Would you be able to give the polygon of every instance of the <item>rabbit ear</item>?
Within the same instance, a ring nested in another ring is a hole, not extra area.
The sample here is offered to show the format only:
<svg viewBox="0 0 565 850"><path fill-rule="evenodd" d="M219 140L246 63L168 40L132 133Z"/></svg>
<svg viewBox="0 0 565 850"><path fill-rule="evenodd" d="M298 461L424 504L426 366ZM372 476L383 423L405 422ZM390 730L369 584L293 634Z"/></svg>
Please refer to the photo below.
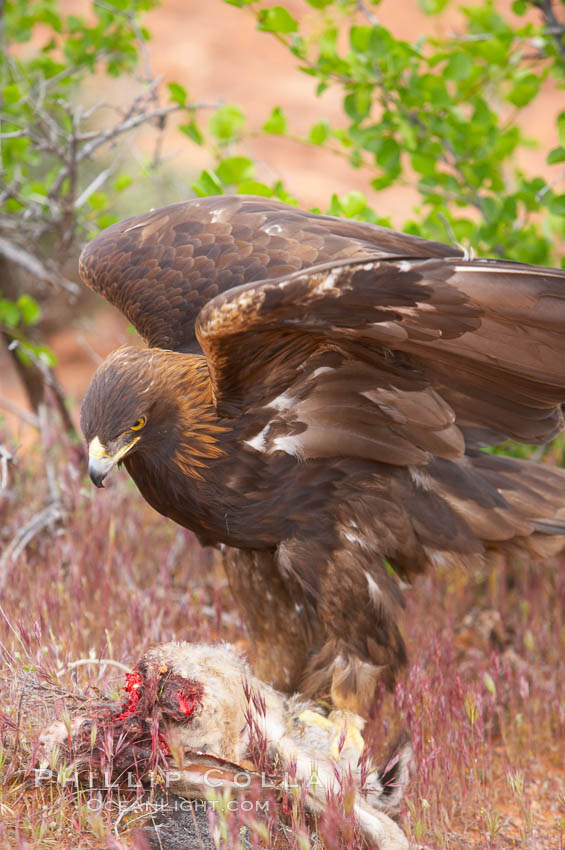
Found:
<svg viewBox="0 0 565 850"><path fill-rule="evenodd" d="M412 746L408 735L404 731L391 750L388 760L379 773L379 779L382 786L378 807L387 811L396 808L404 794L407 785L414 768L414 759Z"/></svg>

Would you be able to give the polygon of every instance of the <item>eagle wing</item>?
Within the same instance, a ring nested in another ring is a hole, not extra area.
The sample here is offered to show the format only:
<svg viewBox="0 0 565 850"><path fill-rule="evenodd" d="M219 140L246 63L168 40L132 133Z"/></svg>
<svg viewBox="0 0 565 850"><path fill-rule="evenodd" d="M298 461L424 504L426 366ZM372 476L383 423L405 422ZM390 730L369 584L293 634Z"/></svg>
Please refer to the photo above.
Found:
<svg viewBox="0 0 565 850"><path fill-rule="evenodd" d="M400 465L426 464L430 454L451 459L462 456L466 443L494 443L509 438L528 443L543 443L557 434L563 425L560 404L565 397L565 271L491 260L367 258L335 262L270 280L249 283L217 296L201 310L195 331L207 358L219 413L226 415L254 410L262 429L247 441L262 452L283 450L305 458L336 455L358 456Z"/></svg>
<svg viewBox="0 0 565 850"><path fill-rule="evenodd" d="M365 223L314 215L265 198L241 196L220 196L182 202L119 222L102 231L83 251L80 262L80 273L86 284L120 310L151 346L181 351L198 350L193 328L196 316L205 303L220 293L249 281L274 279L317 264L359 257L438 257L457 254L457 249Z"/></svg>

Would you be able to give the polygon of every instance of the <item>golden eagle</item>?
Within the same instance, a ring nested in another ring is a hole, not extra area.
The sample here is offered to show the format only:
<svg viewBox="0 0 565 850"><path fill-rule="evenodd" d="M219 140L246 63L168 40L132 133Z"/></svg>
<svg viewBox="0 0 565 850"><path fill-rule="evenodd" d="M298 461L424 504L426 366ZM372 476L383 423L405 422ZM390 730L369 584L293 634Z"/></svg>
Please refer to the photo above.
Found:
<svg viewBox="0 0 565 850"><path fill-rule="evenodd" d="M402 605L401 584L434 563L459 563L483 557L489 550L514 548L541 556L562 546L565 475L547 467L490 454L480 449L509 438L526 443L545 443L563 428L560 403L565 400L565 271L464 256L458 249L368 224L311 214L265 198L226 195L183 202L128 219L103 231L84 250L80 264L83 281L122 311L147 342L148 348L122 347L108 357L95 374L82 406L81 425L89 447L91 480L99 487L115 463L123 462L145 499L159 512L196 533L202 544L222 547L229 584L243 612L254 645L256 673L283 690L330 696L338 707L366 713L379 675L390 683L406 656L398 623Z"/></svg>

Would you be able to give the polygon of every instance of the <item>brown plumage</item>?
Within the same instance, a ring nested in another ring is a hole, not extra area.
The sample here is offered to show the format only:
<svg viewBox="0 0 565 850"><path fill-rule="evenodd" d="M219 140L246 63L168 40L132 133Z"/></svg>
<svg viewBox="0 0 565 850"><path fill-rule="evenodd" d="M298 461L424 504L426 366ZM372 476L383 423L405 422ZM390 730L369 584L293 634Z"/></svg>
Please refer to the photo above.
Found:
<svg viewBox="0 0 565 850"><path fill-rule="evenodd" d="M483 557L490 548L517 549L542 557L562 546L565 524L559 516L565 500L565 476L559 471L485 453L479 448L508 439L541 444L562 430L561 402L565 400L565 271L492 260L470 260L453 248L362 223L317 216L260 197L215 197L181 203L111 226L83 251L80 271L86 283L116 305L144 336L150 348L117 350L96 372L82 407L81 422L90 450L92 479L99 485L114 464L122 460L147 501L162 514L193 530L205 545L223 545L229 582L244 614L255 649L257 673L284 690L300 689L308 695L330 695L338 706L366 713L379 674L390 683L406 656L398 624L403 600L399 584L435 562L456 563Z"/></svg>

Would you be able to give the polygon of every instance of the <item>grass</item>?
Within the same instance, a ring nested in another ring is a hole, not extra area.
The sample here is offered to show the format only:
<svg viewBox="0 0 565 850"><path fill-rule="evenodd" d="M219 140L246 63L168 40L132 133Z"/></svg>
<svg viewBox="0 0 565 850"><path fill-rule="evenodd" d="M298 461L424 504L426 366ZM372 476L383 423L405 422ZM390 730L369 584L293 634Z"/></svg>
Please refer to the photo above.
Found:
<svg viewBox="0 0 565 850"><path fill-rule="evenodd" d="M55 719L68 720L77 707L104 694L120 699L124 673L105 658L131 666L150 645L175 638L197 641L228 639L244 649L246 642L242 621L233 604L216 553L200 549L192 535L159 517L146 505L124 473L117 473L104 491L96 491L88 481L76 448L54 433L49 455L65 514L65 520L35 536L16 561L7 565L0 614L0 825L0 846L22 848L127 848L137 846L138 811L118 819L117 807L93 811L87 791L77 792L62 771L57 782L33 782L38 732ZM403 727L410 731L418 765L398 818L413 844L430 848L565 848L565 559L546 564L506 563L500 558L471 572L456 571L428 573L408 591L405 627L411 665L399 681L394 695L381 694L370 724L371 743L382 756ZM45 505L48 495L41 451L36 447L11 468L7 487L0 492L1 544L4 549L22 527ZM286 842L256 819L251 821L253 843L277 848L284 844L306 850L319 845L311 824L302 820L296 800L286 801ZM327 850L339 847L339 815L330 807L316 830ZM238 846L240 821L224 814L218 823L230 847ZM135 791L120 791L124 801L135 801ZM359 845L352 832L347 846Z"/></svg>

